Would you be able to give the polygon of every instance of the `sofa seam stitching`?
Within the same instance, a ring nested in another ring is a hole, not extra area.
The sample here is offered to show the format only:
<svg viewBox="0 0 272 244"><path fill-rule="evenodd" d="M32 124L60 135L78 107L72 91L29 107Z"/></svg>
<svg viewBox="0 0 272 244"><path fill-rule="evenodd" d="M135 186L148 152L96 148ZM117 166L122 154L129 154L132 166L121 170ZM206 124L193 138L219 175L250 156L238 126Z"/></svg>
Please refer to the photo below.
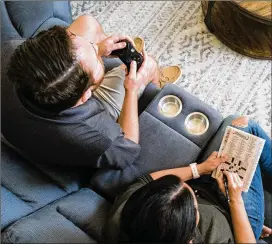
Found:
<svg viewBox="0 0 272 244"><path fill-rule="evenodd" d="M26 161L28 165L30 165L32 169L34 169L41 174L45 181L47 180L52 183L54 183L55 186L65 193L68 194L75 192L76 191L69 191L66 186L62 186L59 182L59 181L49 175L44 171L36 164L30 159L32 158L22 152L12 144L5 138L7 141L7 142L11 144L12 145L10 146L5 142L1 140L1 142L5 144L5 146L7 146L9 150L15 151L16 155L20 157L25 161ZM10 147L13 146L20 152L14 150L12 147ZM5 186L7 189L9 188ZM10 189L9 190L12 192Z"/></svg>
<svg viewBox="0 0 272 244"><path fill-rule="evenodd" d="M15 227L22 221L26 218L36 213L41 211L45 208L49 208L50 206L51 205L52 205L61 200L64 198L65 198L76 193L81 191L83 189L90 189L88 188L81 188L81 189L75 192L73 192L67 195L63 196L62 197L55 200L54 201L47 204L41 207L36 209L32 212L18 219L11 223L0 231L3 231L5 229L9 229L6 233L11 231L11 228L12 230L14 226Z"/></svg>
<svg viewBox="0 0 272 244"><path fill-rule="evenodd" d="M184 138L188 141L195 145L196 147L200 149L201 152L202 148L198 145L192 141L190 140L182 134L181 134L174 129L169 126L162 121L157 118L151 114L147 111L143 111L147 113L158 121L160 122L166 126L175 133Z"/></svg>
<svg viewBox="0 0 272 244"><path fill-rule="evenodd" d="M18 194L14 192L8 187L7 186L7 185L2 182L1 181L1 185L2 185L9 191L19 199L24 202L29 206L32 208L33 208L35 207L31 206L30 202L33 203L35 203L35 201L27 201L21 198Z"/></svg>
<svg viewBox="0 0 272 244"><path fill-rule="evenodd" d="M23 38L22 35L23 34L19 32L19 31L15 26L13 21L12 20L11 15L9 11L5 1L3 1L3 2L5 6L6 12L8 16L8 18L11 24L16 31L18 35L22 38Z"/></svg>
<svg viewBox="0 0 272 244"><path fill-rule="evenodd" d="M37 31L45 22L51 18L53 17L51 16L49 17L40 24L35 30L34 32L33 30L33 34L31 36L32 38Z"/></svg>
<svg viewBox="0 0 272 244"><path fill-rule="evenodd" d="M35 30L31 36L32 38L33 36L40 27L48 20L53 17L54 19L54 13L53 15L54 11L54 7L52 2L51 1L53 8L52 12L50 16L51 17L49 17L40 24Z"/></svg>
<svg viewBox="0 0 272 244"><path fill-rule="evenodd" d="M88 236L90 236L89 233L88 231L88 233L84 230L78 225L70 219L68 218L70 217L68 217L62 213L59 207L60 206L56 206L56 208L55 208L57 213L62 216L67 220L72 223L72 224L78 228ZM91 234L95 239L100 240L101 238L95 234L94 233L92 230Z"/></svg>
<svg viewBox="0 0 272 244"><path fill-rule="evenodd" d="M161 91L162 91L168 86L170 85L167 85L163 87L156 95L149 104L146 108L141 114L139 117L139 119L141 118L143 113L146 112L153 117L157 119L157 120L161 122L168 127L176 132L180 135L181 135L185 138L190 141L194 144L199 148L200 148L201 152L204 149L208 142L205 143L203 147L203 148L198 145L182 134L181 134L166 124L162 121L155 117L155 116L148 112L148 110L151 106L153 101L160 95ZM211 134L214 134L219 128L222 123L222 115L220 114L221 118L221 121L219 125L215 130L214 128ZM209 141L212 137L208 140ZM204 101L203 103L205 103Z"/></svg>

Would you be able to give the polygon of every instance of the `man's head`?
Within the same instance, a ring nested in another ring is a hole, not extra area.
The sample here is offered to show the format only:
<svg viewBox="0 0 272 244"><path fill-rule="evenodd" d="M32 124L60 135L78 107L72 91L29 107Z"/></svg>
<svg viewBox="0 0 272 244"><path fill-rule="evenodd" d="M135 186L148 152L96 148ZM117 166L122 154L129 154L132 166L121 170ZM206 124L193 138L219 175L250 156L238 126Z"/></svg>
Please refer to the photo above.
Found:
<svg viewBox="0 0 272 244"><path fill-rule="evenodd" d="M134 192L125 205L121 215L121 228L128 237L130 241L140 243L144 242L147 243L153 242L160 243L189 243L194 237L196 226L199 220L199 214L197 208L198 207L195 196L191 188L177 177L173 175L168 175L151 182Z"/></svg>
<svg viewBox="0 0 272 244"><path fill-rule="evenodd" d="M97 46L88 42L82 38L70 34L65 28L56 26L48 30L40 32L37 36L26 41L16 49L12 57L9 65L8 76L10 80L14 83L19 93L21 94L32 103L38 107L51 112L58 112L86 102L91 95L91 91L97 88L100 84L103 78L104 70L101 58L98 55Z"/></svg>

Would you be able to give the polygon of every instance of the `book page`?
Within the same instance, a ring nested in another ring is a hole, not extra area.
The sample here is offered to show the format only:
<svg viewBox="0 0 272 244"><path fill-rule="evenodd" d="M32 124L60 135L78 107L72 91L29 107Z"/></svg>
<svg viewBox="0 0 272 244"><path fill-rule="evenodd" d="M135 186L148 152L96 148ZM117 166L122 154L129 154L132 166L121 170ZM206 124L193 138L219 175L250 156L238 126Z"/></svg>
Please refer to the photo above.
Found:
<svg viewBox="0 0 272 244"><path fill-rule="evenodd" d="M219 177L223 169L227 170L231 172L236 172L242 180L244 184L243 191L247 192L250 186L253 177L261 154L265 141L263 139L242 131L232 127L228 126L226 129L219 151L219 158L224 152L228 157L228 161L219 165L217 169L213 171L212 177L216 178Z"/></svg>

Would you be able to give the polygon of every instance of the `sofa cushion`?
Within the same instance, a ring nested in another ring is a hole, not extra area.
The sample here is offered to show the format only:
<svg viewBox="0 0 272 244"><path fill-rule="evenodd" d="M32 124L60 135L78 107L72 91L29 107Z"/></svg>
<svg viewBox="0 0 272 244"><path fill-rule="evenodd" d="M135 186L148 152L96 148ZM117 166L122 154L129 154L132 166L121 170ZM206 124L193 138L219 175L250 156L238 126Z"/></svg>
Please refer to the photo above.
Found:
<svg viewBox="0 0 272 244"><path fill-rule="evenodd" d="M134 163L123 170L99 170L92 179L91 186L106 197L114 197L126 186L138 177L152 172L170 168L180 167L188 165L196 160L201 151L221 124L222 118L218 112L181 88L174 85L167 85L160 91L150 104L140 116L139 125L140 123L140 138L141 152L139 157ZM210 126L206 133L200 136L194 136L188 133L184 127L184 123L186 116L190 113L196 111L204 113L210 121ZM161 98L167 95L175 95L181 99L183 106L181 113L176 118L169 118L165 117L158 112L158 105Z"/></svg>
<svg viewBox="0 0 272 244"><path fill-rule="evenodd" d="M225 132L225 128L228 126L230 126L232 122L238 115L231 115L226 118L223 121L218 129L213 135L209 142L206 146L202 151L198 159L198 162L204 162L214 151L218 151L219 150L221 142ZM219 141L220 143L218 143Z"/></svg>
<svg viewBox="0 0 272 244"><path fill-rule="evenodd" d="M1 198L1 230L16 220L60 198L78 190L80 186L80 178L78 173L67 169L58 170L58 169L42 167L38 168L32 165L13 150L2 143L1 150L2 150L1 157L1 168L2 172L1 177L2 193L4 197Z"/></svg>
<svg viewBox="0 0 272 244"><path fill-rule="evenodd" d="M24 201L18 196L6 188L5 186L1 185L1 230L9 224L29 214L33 211L33 209L28 203Z"/></svg>
<svg viewBox="0 0 272 244"><path fill-rule="evenodd" d="M16 2L10 1L5 2L7 12L11 21L13 25L20 35L22 37L27 38L33 36L39 27L48 20L55 17L59 19L56 20L62 20L68 24L72 22L70 10L70 3L67 1L58 1L54 2L46 1L39 1L38 5L36 1L17 1Z"/></svg>
<svg viewBox="0 0 272 244"><path fill-rule="evenodd" d="M21 38L21 37L18 32L13 25L9 17L9 15L6 8L5 3L4 1L0 1L1 19L1 48L4 43L5 42L11 39L16 39Z"/></svg>
<svg viewBox="0 0 272 244"><path fill-rule="evenodd" d="M119 194L124 188L138 177L159 170L178 167L189 164L195 161L200 152L200 148L189 140L164 124L146 112L143 112L140 117L140 138L141 152L139 158L134 163L122 170L99 170L94 176L91 181L91 186L106 197L110 197L112 198Z"/></svg>
<svg viewBox="0 0 272 244"><path fill-rule="evenodd" d="M61 199L53 203L30 215L19 220L7 228L2 234L2 243L71 243L93 243L102 242L102 234L110 204L99 195L87 188L84 188L79 191Z"/></svg>
<svg viewBox="0 0 272 244"><path fill-rule="evenodd" d="M170 85L166 85L147 108L146 111L153 116L171 128L191 141L200 148L203 149L213 135L219 127L222 121L222 117L220 113L216 110L199 99L193 95L187 92L182 88L172 84ZM209 127L207 131L202 135L193 135L188 132L185 127L184 123L187 116L194 112L200 112L206 115L209 121ZM159 112L158 106L160 99L167 95L172 95L176 96L181 100L182 104L182 109L179 115L174 118L166 117Z"/></svg>
<svg viewBox="0 0 272 244"><path fill-rule="evenodd" d="M57 25L60 26L67 27L69 24L66 22L56 18L51 18L47 20L41 25L39 27L35 32L33 35L34 36L35 36L40 32L44 30L47 30L52 27Z"/></svg>

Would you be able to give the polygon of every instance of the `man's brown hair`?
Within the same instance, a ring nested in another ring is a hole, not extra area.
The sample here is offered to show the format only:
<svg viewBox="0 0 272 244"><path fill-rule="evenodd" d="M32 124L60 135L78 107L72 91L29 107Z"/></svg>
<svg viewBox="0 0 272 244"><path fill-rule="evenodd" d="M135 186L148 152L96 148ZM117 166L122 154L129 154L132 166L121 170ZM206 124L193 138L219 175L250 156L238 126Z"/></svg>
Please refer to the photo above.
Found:
<svg viewBox="0 0 272 244"><path fill-rule="evenodd" d="M50 30L43 31L33 38L28 39L17 48L12 56L9 66L8 73L9 79L15 84L17 91L32 103L42 109L52 112L59 112L75 105L87 88L91 85L89 81L89 76L80 64L77 58L74 46L65 28L58 26L48 29Z"/></svg>

